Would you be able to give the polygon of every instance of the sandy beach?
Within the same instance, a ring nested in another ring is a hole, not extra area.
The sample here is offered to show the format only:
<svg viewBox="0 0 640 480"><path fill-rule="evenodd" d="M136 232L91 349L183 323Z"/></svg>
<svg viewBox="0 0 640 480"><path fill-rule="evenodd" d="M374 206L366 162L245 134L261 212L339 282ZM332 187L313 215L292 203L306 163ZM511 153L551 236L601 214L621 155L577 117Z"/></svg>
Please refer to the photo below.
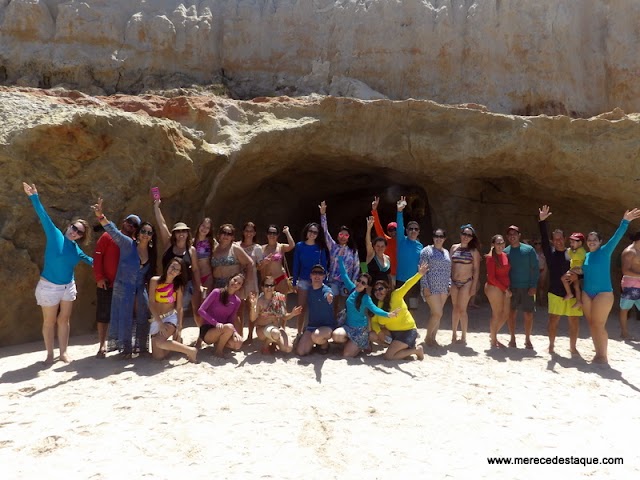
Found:
<svg viewBox="0 0 640 480"><path fill-rule="evenodd" d="M617 317L609 318L609 368L588 363L594 353L584 318L577 347L585 358L570 358L566 322L562 322L554 357L547 352L546 309L536 313L533 351L520 348L488 352L488 307L473 310L468 346L446 346L450 339L450 306L438 337L444 348L427 350L425 361L388 362L382 359L381 350L350 360L341 359L336 347L328 357L316 354L306 358L261 355L257 341L225 359L215 359L210 348L199 352L199 364L190 364L178 354L163 363L144 358L130 360L96 359L97 335L74 336L69 344L73 363L41 367L44 354L41 342L0 349L0 462L5 479L46 477L50 479L175 478L287 479L402 478L541 478L639 478L640 458L634 435L640 426L636 410L640 396L640 343L619 341ZM624 465L488 465L487 457L622 457ZM423 305L416 315L422 338L427 314ZM640 338L640 322L630 319L630 333ZM198 331L192 326L184 334L186 342L194 340ZM523 347L522 319L518 321L518 346ZM508 341L506 327L499 338Z"/></svg>

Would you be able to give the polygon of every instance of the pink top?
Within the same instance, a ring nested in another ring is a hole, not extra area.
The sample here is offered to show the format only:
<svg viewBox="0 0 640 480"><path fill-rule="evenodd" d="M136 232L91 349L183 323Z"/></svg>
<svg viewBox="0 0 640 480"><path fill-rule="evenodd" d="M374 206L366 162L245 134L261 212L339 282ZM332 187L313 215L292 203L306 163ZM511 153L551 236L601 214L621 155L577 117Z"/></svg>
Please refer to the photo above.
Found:
<svg viewBox="0 0 640 480"><path fill-rule="evenodd" d="M232 324L237 315L241 301L237 295L233 294L228 296L228 302L225 306L221 301L220 297L222 289L214 289L207 297L199 309L198 312L206 324L215 325L220 324Z"/></svg>

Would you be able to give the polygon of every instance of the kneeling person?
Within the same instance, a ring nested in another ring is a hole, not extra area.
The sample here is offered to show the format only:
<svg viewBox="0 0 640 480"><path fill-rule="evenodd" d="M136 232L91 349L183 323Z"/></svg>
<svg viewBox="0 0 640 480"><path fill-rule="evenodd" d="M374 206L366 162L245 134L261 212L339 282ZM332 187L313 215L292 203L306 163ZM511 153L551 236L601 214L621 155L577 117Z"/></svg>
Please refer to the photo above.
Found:
<svg viewBox="0 0 640 480"><path fill-rule="evenodd" d="M308 325L305 330L297 345L296 353L301 356L309 354L315 345L319 346L322 353L328 353L329 346L328 341L331 337L336 325L332 304L333 300L332 289L323 283L326 273L325 269L322 265L318 264L313 266L310 273L311 281L311 287L308 291L307 309L308 311Z"/></svg>

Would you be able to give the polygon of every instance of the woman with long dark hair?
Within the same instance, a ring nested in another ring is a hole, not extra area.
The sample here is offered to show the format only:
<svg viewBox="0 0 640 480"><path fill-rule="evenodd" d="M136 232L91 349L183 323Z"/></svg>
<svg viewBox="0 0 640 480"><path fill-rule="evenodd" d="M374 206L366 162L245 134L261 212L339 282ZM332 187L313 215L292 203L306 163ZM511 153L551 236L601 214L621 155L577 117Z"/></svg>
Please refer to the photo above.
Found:
<svg viewBox="0 0 640 480"><path fill-rule="evenodd" d="M323 231L318 223L312 222L304 226L301 234L302 240L296 243L293 266L293 284L296 289L298 298L298 305L302 306L303 310L303 314L297 317L297 330L299 335L302 334L304 323L304 316L306 313L308 291L311 285L311 278L310 274L313 266L320 265L327 271L328 265L329 253L326 244Z"/></svg>
<svg viewBox="0 0 640 480"><path fill-rule="evenodd" d="M467 309L470 298L476 293L479 279L481 257L478 250L479 244L475 229L469 223L460 228L461 241L451 247L450 253L451 263L451 295L453 308L452 317L452 343L460 343L466 346L466 337L468 325L468 316ZM457 334L458 324L461 324L461 337L458 341Z"/></svg>
<svg viewBox="0 0 640 480"><path fill-rule="evenodd" d="M360 274L355 284L351 280L341 257L337 257L342 280L350 293L346 300L346 320L344 325L334 330L332 337L335 343L346 343L343 352L343 357L353 357L369 347L370 322L367 313L368 311L379 317L388 318L396 316L396 311L389 312L375 306L371 298L367 292L367 288L371 286L371 277L368 273Z"/></svg>
<svg viewBox="0 0 640 480"><path fill-rule="evenodd" d="M74 220L65 228L64 233L57 228L41 204L35 184L29 185L23 181L23 188L34 208L46 235L46 241L44 265L35 293L37 304L41 306L43 317L43 335L47 356L44 362L48 366L54 363L54 355L53 351L56 325L57 329L61 361L68 363L70 359L67 354L71 313L73 304L77 296L77 292L74 276L74 268L81 260L92 267L93 259L84 253L77 242L81 241L86 246L91 240L91 230L87 221L79 218Z"/></svg>
<svg viewBox="0 0 640 480"><path fill-rule="evenodd" d="M152 316L150 320L150 333L152 340L152 358L157 359L164 359L170 351L174 351L185 354L190 362L196 362L197 352L196 348L184 345L174 339L181 333L183 318L183 293L186 282L186 266L183 259L179 257L175 257L168 262L161 275L152 277L149 283L149 306ZM174 340L168 339L172 336Z"/></svg>
<svg viewBox="0 0 640 480"><path fill-rule="evenodd" d="M245 278L243 274L239 273L230 277L226 285L222 288L215 288L207 297L198 311L204 322L200 328L199 341L208 344L215 344L214 354L219 357L224 357L224 348L229 348L233 350L238 350L242 347L243 341L242 337L234 326L238 324L238 313L241 301L237 294L243 286Z"/></svg>
<svg viewBox="0 0 640 480"><path fill-rule="evenodd" d="M485 257L487 269L487 279L484 289L486 295L490 303L492 312L490 323L490 344L492 348L503 348L506 346L497 340L497 334L508 319L510 312L510 304L511 296L509 270L510 272L510 266L507 254L504 251L506 244L503 236L498 234L493 236L491 241L492 247L490 252Z"/></svg>
<svg viewBox="0 0 640 480"><path fill-rule="evenodd" d="M113 288L109 334L110 339L115 342L122 358L131 358L133 353L148 353L148 321L149 315L147 286L150 279L155 273L156 251L156 244L153 226L148 222L142 223L134 234L135 239L122 233L103 213L103 200L99 197L97 203L92 208L99 222L114 241L120 250L118 266ZM136 316L135 329L134 333L134 311ZM135 337L135 346L133 341Z"/></svg>

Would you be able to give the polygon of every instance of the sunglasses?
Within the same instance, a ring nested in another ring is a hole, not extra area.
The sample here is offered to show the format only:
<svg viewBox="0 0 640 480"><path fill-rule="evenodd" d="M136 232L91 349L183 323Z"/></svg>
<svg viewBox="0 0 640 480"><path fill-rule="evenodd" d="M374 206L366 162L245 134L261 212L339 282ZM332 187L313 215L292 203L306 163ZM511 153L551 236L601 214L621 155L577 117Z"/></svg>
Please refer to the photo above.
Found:
<svg viewBox="0 0 640 480"><path fill-rule="evenodd" d="M230 236L234 234L230 231L223 231L222 230L221 235Z"/></svg>
<svg viewBox="0 0 640 480"><path fill-rule="evenodd" d="M398 229L394 228L388 228L388 230L386 231L390 232L394 232Z"/></svg>
<svg viewBox="0 0 640 480"><path fill-rule="evenodd" d="M469 237L473 237L473 234L464 232L461 232L461 236Z"/></svg>
<svg viewBox="0 0 640 480"><path fill-rule="evenodd" d="M138 224L134 221L130 219L126 219L125 222L126 223L137 228L138 226Z"/></svg>
<svg viewBox="0 0 640 480"><path fill-rule="evenodd" d="M313 230L309 229L308 232L308 233L316 235L318 235L319 231L317 230Z"/></svg>
<svg viewBox="0 0 640 480"><path fill-rule="evenodd" d="M264 288L274 288L275 286L275 284L264 284L264 286L263 284Z"/></svg>
<svg viewBox="0 0 640 480"><path fill-rule="evenodd" d="M274 235L278 235L278 232L276 231L269 231L268 230L267 235L271 236Z"/></svg>
<svg viewBox="0 0 640 480"><path fill-rule="evenodd" d="M345 238L349 238L350 236L350 234L348 233L339 233L339 237Z"/></svg>
<svg viewBox="0 0 640 480"><path fill-rule="evenodd" d="M368 282L366 280L360 280L357 282L361 285L366 286L364 287L369 286Z"/></svg>
<svg viewBox="0 0 640 480"><path fill-rule="evenodd" d="M433 238L440 239L442 239L447 238L443 235L434 235Z"/></svg>
<svg viewBox="0 0 640 480"><path fill-rule="evenodd" d="M411 227L407 228L407 231L417 231L421 230L417 227Z"/></svg>
<svg viewBox="0 0 640 480"><path fill-rule="evenodd" d="M149 236L153 234L153 232L152 230L142 229L138 232L142 235L149 235Z"/></svg>
<svg viewBox="0 0 640 480"><path fill-rule="evenodd" d="M77 228L75 224L71 224L71 228L73 232L74 232L78 235L83 236L85 233L85 231L81 229Z"/></svg>
<svg viewBox="0 0 640 480"><path fill-rule="evenodd" d="M324 272L318 271L313 271L312 270L311 275L324 275Z"/></svg>
<svg viewBox="0 0 640 480"><path fill-rule="evenodd" d="M179 230L175 230L174 232L178 234L186 234L190 231L189 230L183 229Z"/></svg>
<svg viewBox="0 0 640 480"><path fill-rule="evenodd" d="M378 287L374 289L375 292L379 292L387 290L387 288L382 286Z"/></svg>

